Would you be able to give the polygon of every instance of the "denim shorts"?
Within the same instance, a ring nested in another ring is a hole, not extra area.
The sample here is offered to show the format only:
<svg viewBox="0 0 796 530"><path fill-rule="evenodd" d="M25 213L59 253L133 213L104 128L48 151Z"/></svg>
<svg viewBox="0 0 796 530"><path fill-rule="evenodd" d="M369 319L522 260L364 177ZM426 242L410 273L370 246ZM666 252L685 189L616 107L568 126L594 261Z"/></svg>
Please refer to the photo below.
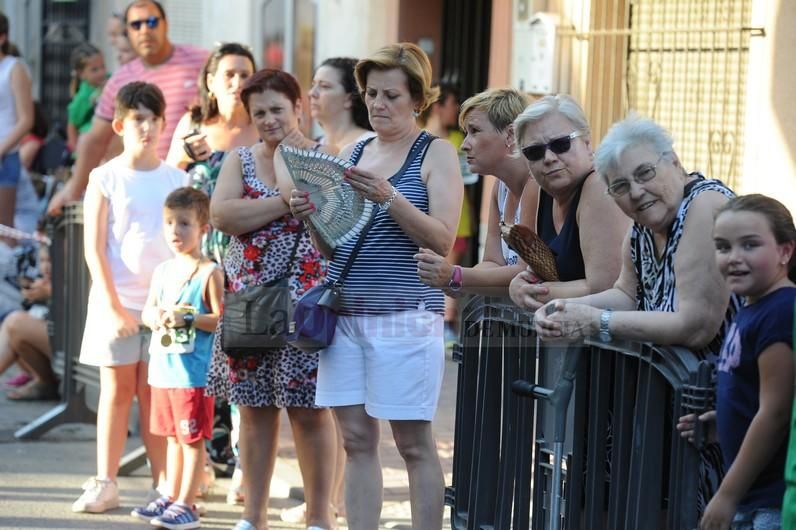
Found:
<svg viewBox="0 0 796 530"><path fill-rule="evenodd" d="M743 512L737 512L731 524L731 530L781 530L782 518L781 511L777 509L771 509L762 508Z"/></svg>
<svg viewBox="0 0 796 530"><path fill-rule="evenodd" d="M3 156L0 162L0 187L16 187L19 181L21 173L21 164L18 152L13 152Z"/></svg>

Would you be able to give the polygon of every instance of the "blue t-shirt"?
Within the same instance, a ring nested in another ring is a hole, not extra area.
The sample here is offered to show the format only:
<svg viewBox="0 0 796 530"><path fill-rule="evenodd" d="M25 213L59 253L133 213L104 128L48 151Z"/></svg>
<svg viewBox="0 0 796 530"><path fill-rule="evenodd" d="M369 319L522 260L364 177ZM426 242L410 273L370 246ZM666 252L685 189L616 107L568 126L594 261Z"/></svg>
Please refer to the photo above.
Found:
<svg viewBox="0 0 796 530"><path fill-rule="evenodd" d="M151 353L148 371L148 382L154 388L197 388L206 386L212 351L213 333L195 329L194 350L189 353ZM157 267L153 275L152 287L158 294L159 305L190 305L196 310L196 314L206 314L210 312L203 299L204 288L210 275L217 265L213 264L211 268L204 268L182 286L173 285L174 277L169 271L174 260L168 260ZM158 340L154 333L153 340ZM175 295L168 291L176 291Z"/></svg>
<svg viewBox="0 0 796 530"><path fill-rule="evenodd" d="M788 287L775 290L752 304L739 309L722 346L718 366L717 407L717 424L719 441L727 470L735 460L748 429L759 408L759 384L758 357L768 346L781 342L791 346L793 333L794 303L796 296L796 287ZM738 505L739 511L763 508L781 508L785 488L783 476L787 450L787 438L776 447L760 447L759 451L772 452L772 458Z"/></svg>

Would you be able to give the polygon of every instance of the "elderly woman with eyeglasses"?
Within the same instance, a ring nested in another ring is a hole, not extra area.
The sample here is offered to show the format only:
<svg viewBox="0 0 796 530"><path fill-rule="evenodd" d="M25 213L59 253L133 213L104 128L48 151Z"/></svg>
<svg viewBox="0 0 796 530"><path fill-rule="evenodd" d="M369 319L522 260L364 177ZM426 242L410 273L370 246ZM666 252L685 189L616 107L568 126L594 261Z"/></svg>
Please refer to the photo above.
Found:
<svg viewBox="0 0 796 530"><path fill-rule="evenodd" d="M574 339L592 335L605 342L617 338L666 345L680 345L691 349L700 358L715 359L721 344L725 328L738 306L738 300L730 295L716 264L712 232L714 215L734 194L719 181L706 179L702 174L686 172L673 149L671 136L659 125L650 120L632 117L613 125L596 152L595 167L613 200L634 223L623 244L621 273L614 286L602 292L586 297L553 300L535 313L535 328L543 339ZM715 444L703 452L702 481L699 492L700 511L717 487L722 473L721 456Z"/></svg>
<svg viewBox="0 0 796 530"><path fill-rule="evenodd" d="M532 176L539 185L538 198L535 186L526 186L521 202L524 211L536 211L534 230L554 252L559 281L542 282L529 267L512 279L509 291L512 300L520 307L534 311L551 299L583 296L604 290L611 286L619 274L621 242L629 226L627 219L606 193L606 183L594 173L590 131L584 112L575 100L568 95L544 96L527 107L514 121L515 137Z"/></svg>

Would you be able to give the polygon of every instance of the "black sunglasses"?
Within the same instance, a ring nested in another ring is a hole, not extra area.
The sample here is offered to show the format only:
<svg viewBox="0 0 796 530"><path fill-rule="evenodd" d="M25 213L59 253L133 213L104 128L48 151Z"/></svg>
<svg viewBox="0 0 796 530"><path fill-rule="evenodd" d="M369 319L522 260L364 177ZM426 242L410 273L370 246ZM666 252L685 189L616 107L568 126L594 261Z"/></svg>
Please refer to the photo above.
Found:
<svg viewBox="0 0 796 530"><path fill-rule="evenodd" d="M150 16L145 19L135 20L128 22L128 26L135 31L139 31L142 25L146 24L149 29L155 29L159 25L160 17L156 16Z"/></svg>
<svg viewBox="0 0 796 530"><path fill-rule="evenodd" d="M549 143L539 144L535 144L524 147L521 150L526 159L533 162L538 161L543 159L548 148L555 154L561 154L567 152L571 147L572 139L585 135L580 131L574 131L571 134L551 140Z"/></svg>

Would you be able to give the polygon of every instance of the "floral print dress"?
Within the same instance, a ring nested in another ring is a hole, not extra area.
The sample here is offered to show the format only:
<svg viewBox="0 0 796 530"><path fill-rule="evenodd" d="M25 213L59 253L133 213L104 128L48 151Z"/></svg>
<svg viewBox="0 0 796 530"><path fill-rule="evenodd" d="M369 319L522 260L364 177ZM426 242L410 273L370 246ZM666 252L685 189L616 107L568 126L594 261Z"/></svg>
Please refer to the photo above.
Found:
<svg viewBox="0 0 796 530"><path fill-rule="evenodd" d="M215 337L207 390L209 394L239 405L255 407L271 406L316 408L315 395L318 361L318 354L303 352L290 346L277 349L263 349L262 353L238 360L228 358L221 348L222 323L220 319ZM290 267L289 285L293 302L305 292L321 282L325 275L326 262L312 244L308 231L302 229L302 223L290 215L286 215L248 234L231 237L224 261L227 289L236 292L246 287L265 283L282 275ZM243 171L244 199L257 200L278 196L278 190L269 188L256 177L253 155L250 148L237 148ZM301 238L294 262L288 263L297 236Z"/></svg>

